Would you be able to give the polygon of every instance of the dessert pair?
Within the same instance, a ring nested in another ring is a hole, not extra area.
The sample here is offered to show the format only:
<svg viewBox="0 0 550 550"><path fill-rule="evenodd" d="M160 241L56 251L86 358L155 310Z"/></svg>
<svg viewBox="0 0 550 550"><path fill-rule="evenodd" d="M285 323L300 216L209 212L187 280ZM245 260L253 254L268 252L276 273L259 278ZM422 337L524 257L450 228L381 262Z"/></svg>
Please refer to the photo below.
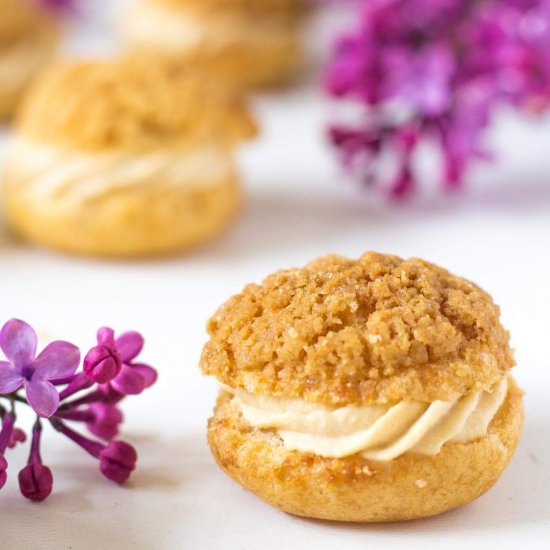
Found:
<svg viewBox="0 0 550 550"><path fill-rule="evenodd" d="M239 209L241 195L233 157L236 144L255 135L255 127L240 95L247 87L279 83L290 76L300 63L299 28L306 10L302 0L142 0L126 19L126 55L110 61L57 63L32 85L15 126L15 137L4 175L3 193L8 223L21 235L34 242L73 253L113 257L142 257L181 251L204 242L222 231ZM0 0L0 116L11 115L29 81L52 54L58 35L52 19L28 1Z"/></svg>
<svg viewBox="0 0 550 550"><path fill-rule="evenodd" d="M208 440L216 461L229 476L277 508L296 515L331 520L367 522L408 520L436 514L474 500L495 483L510 460L520 436L523 419L522 393L508 373L514 364L507 331L501 326L498 308L481 288L432 264L416 259L406 261L394 256L369 253L355 261L337 256L325 256L300 269L278 271L258 285L251 284L221 307L208 324L209 338L200 361L204 374L216 376L223 386L213 415L208 424Z"/></svg>
<svg viewBox="0 0 550 550"><path fill-rule="evenodd" d="M112 257L142 257L181 251L202 243L221 232L239 209L241 195L233 156L238 143L255 135L255 127L242 99L243 87L278 83L288 77L299 64L299 27L306 10L301 0L146 0L138 2L126 21L127 48L124 57L108 61L58 63L45 72L30 89L15 126L15 137L4 175L3 192L8 222L19 234L34 242L73 253ZM22 46L9 51L14 63L0 65L0 76L14 69L25 72L24 78L0 78L0 112L11 113L32 70L48 58L55 41L54 27L41 22L46 16L25 2L10 25ZM0 11L0 40L10 19L8 8ZM3 80L14 85L14 94L1 92ZM37 61L31 68L21 62L24 54Z"/></svg>

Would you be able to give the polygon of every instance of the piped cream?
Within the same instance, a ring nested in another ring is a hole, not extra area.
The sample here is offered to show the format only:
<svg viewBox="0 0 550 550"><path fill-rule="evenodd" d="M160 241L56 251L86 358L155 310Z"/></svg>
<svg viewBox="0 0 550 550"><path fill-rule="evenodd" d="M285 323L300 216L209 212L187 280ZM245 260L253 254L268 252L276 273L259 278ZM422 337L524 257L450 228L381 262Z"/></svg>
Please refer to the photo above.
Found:
<svg viewBox="0 0 550 550"><path fill-rule="evenodd" d="M489 391L474 392L452 401L437 401L430 403L403 401L392 406L358 406L332 407L296 399L254 395L243 390L224 387L233 395L232 404L239 409L244 417L253 427L275 429L288 449L315 454L326 457L340 458L359 453L372 460L389 461L409 452L425 455L437 455L446 443L464 443L484 436L491 421L506 398L508 381L505 376Z"/></svg>

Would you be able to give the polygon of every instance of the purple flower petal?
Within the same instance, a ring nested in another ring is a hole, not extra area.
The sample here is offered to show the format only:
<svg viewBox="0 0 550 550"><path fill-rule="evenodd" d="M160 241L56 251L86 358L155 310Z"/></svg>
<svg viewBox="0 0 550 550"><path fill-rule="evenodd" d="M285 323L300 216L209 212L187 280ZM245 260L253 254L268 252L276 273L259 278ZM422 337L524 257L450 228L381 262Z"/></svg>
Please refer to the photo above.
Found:
<svg viewBox="0 0 550 550"><path fill-rule="evenodd" d="M26 396L29 403L32 408L39 416L49 418L55 413L59 405L59 396L55 387L50 382L36 378L30 381L25 381Z"/></svg>
<svg viewBox="0 0 550 550"><path fill-rule="evenodd" d="M23 383L24 379L18 371L18 370L13 367L11 363L0 361L0 394L7 394L12 392L18 389Z"/></svg>
<svg viewBox="0 0 550 550"><path fill-rule="evenodd" d="M131 367L134 371L136 371L141 375L143 379L145 384L145 388L152 386L156 381L158 377L157 371L153 368L148 365L139 363L137 364L132 364Z"/></svg>
<svg viewBox="0 0 550 550"><path fill-rule="evenodd" d="M111 381L111 385L118 391L124 394L131 395L135 395L140 393L146 388L146 381L140 373L139 371L128 365L123 365L121 370L117 377Z"/></svg>
<svg viewBox="0 0 550 550"><path fill-rule="evenodd" d="M35 372L42 378L46 380L69 377L74 374L80 362L80 352L78 348L69 342L61 341L54 341L47 346L38 356L34 362Z"/></svg>
<svg viewBox="0 0 550 550"><path fill-rule="evenodd" d="M3 326L0 332L0 346L9 361L16 366L27 366L31 364L35 357L37 344L37 337L33 328L23 321L16 319L12 319Z"/></svg>
<svg viewBox="0 0 550 550"><path fill-rule="evenodd" d="M115 344L121 356L124 363L128 363L140 353L144 344L144 339L140 333L134 331L130 331L122 334L116 339Z"/></svg>
<svg viewBox="0 0 550 550"><path fill-rule="evenodd" d="M108 327L101 327L97 333L97 338L98 344L103 345L114 345L114 330Z"/></svg>

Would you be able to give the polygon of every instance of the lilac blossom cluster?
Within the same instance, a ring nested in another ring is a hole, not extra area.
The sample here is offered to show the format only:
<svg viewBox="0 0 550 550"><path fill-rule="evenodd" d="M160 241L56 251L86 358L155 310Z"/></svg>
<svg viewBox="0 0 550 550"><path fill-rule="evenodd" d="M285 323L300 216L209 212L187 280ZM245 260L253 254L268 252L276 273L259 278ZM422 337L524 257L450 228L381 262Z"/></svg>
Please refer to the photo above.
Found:
<svg viewBox="0 0 550 550"><path fill-rule="evenodd" d="M5 403L0 405L1 428L0 433L0 489L6 483L8 464L5 457L6 450L26 440L26 433L17 426L16 407L21 404L30 406L37 415L33 428L28 463L19 473L19 487L24 496L35 501L42 501L52 492L53 478L50 468L43 463L40 450L43 418L47 420L55 430L66 436L99 461L99 469L105 477L118 483L126 481L135 467L137 459L136 451L130 444L116 439L123 416L118 405L126 396L139 394L156 382L157 372L151 367L136 360L144 345L143 337L138 332L125 332L116 339L112 328L102 328L98 330L97 343L84 357L82 371L78 371L81 355L77 347L65 341L53 341L37 355L37 334L25 321L11 319L0 330L0 347L7 360L0 362L0 397ZM88 437L71 428L69 423L81 423L95 438Z"/></svg>
<svg viewBox="0 0 550 550"><path fill-rule="evenodd" d="M330 129L331 139L338 149L346 166L360 173L367 183L387 185L392 194L399 196L409 193L415 186L415 154L420 143L427 141L435 144L441 152L443 161L442 182L445 188L456 188L463 182L466 171L473 159L489 159L490 155L483 143L484 134L498 106L503 105L540 111L548 106L550 95L550 0L361 0L358 4L357 27L337 40L333 59L328 69L327 88L334 97L350 99L360 110L351 122L336 122ZM382 158L393 158L395 170L388 182L379 182L379 166Z"/></svg>

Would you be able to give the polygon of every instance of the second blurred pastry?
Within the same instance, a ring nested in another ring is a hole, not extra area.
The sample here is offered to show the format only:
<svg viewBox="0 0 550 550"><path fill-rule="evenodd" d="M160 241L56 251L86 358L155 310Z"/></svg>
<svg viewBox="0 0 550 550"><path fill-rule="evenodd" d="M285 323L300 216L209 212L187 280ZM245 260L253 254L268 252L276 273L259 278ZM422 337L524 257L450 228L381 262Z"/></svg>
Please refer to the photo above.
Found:
<svg viewBox="0 0 550 550"><path fill-rule="evenodd" d="M129 60L60 63L50 68L35 84L22 107L5 173L4 194L7 217L17 232L32 241L63 250L84 254L127 257L146 256L181 250L205 241L221 231L235 215L240 202L240 189L234 167L233 151L237 143L254 135L255 127L240 98L194 75L180 73L176 76L158 67Z"/></svg>
<svg viewBox="0 0 550 550"><path fill-rule="evenodd" d="M238 85L248 87L262 87L279 85L290 79L296 73L302 62L300 32L306 9L304 0L141 0L129 14L123 27L129 50L140 54L155 55L176 67L193 65L205 69Z"/></svg>

